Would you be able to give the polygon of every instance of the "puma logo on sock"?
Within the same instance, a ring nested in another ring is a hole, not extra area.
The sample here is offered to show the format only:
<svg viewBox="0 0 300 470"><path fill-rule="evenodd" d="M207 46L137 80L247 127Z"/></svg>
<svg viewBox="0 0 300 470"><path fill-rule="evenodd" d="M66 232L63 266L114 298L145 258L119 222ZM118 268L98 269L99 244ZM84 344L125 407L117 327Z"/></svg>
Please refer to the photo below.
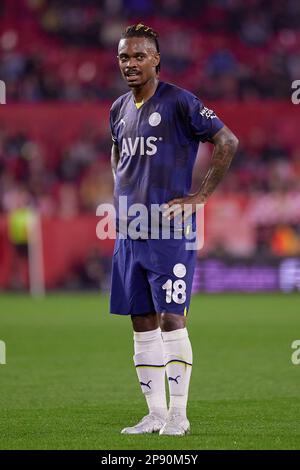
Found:
<svg viewBox="0 0 300 470"><path fill-rule="evenodd" d="M150 390L151 388L151 386L149 385L152 381L153 380L149 380L148 383L140 382L141 387L142 386L145 386L149 388Z"/></svg>
<svg viewBox="0 0 300 470"><path fill-rule="evenodd" d="M177 376L175 377L177 378L169 377L168 378L169 381L173 381L177 383L178 385L178 379L182 376L179 375Z"/></svg>

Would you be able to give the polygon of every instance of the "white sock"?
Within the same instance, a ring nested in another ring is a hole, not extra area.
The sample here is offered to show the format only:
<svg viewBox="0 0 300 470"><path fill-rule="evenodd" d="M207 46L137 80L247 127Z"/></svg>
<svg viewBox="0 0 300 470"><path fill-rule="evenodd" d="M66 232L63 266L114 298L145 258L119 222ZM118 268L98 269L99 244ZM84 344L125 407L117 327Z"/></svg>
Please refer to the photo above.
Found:
<svg viewBox="0 0 300 470"><path fill-rule="evenodd" d="M186 417L186 411L189 386L191 374L193 357L191 345L188 334L187 328L166 332L162 332L163 344L165 358L166 370L169 386L170 395L169 414L176 414L178 413Z"/></svg>
<svg viewBox="0 0 300 470"><path fill-rule="evenodd" d="M158 329L145 332L134 332L134 349L135 353L134 357L134 361L139 381L141 385L142 392L144 393L150 413L155 413L165 417L167 413L167 408L165 384L165 365L164 360L163 345L160 328L156 328Z"/></svg>

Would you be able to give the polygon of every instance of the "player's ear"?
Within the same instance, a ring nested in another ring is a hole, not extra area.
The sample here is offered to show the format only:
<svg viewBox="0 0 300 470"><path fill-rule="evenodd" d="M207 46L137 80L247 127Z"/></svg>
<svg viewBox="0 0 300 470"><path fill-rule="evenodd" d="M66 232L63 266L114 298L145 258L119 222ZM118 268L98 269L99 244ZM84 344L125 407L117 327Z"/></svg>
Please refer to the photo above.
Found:
<svg viewBox="0 0 300 470"><path fill-rule="evenodd" d="M159 65L160 61L160 54L157 52L155 52L152 57L153 66L156 67Z"/></svg>

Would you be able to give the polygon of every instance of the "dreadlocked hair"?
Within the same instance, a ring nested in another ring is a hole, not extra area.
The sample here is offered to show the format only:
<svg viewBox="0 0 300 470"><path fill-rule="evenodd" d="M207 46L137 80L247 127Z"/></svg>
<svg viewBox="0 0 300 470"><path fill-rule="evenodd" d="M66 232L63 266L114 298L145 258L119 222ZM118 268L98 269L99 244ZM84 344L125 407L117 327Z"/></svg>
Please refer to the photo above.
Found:
<svg viewBox="0 0 300 470"><path fill-rule="evenodd" d="M128 26L126 29L123 33L121 37L123 39L134 37L144 37L150 39L155 44L157 52L160 53L160 49L158 39L159 36L157 32L152 29L152 28L141 23L137 23L139 24ZM157 74L160 70L160 62L156 67Z"/></svg>

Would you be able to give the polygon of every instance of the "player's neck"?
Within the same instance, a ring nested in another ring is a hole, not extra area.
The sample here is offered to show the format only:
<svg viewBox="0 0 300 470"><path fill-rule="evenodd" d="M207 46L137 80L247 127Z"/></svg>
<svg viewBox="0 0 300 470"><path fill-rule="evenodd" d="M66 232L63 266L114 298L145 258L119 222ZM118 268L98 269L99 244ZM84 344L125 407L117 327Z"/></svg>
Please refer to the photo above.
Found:
<svg viewBox="0 0 300 470"><path fill-rule="evenodd" d="M140 87L133 88L132 91L134 98L135 102L138 103L142 102L144 103L153 96L155 92L158 85L159 81L157 77L152 78L154 79L150 79L147 83Z"/></svg>

